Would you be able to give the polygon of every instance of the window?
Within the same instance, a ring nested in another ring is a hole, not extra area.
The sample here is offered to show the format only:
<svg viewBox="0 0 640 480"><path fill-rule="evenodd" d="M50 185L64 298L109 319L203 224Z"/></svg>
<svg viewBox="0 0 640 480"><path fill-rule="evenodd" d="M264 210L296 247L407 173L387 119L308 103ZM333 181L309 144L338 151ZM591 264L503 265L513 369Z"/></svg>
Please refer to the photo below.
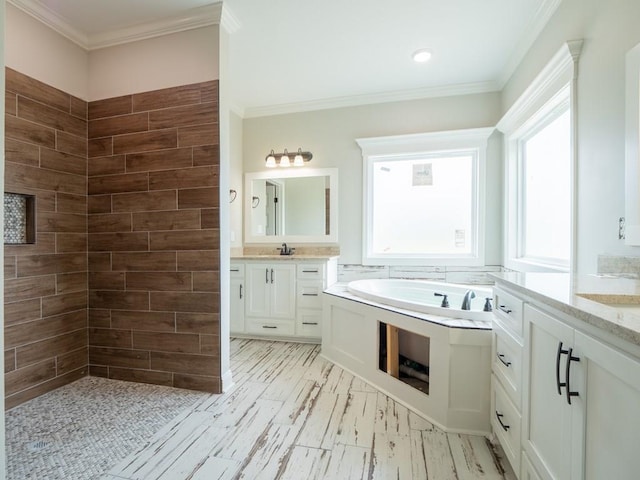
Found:
<svg viewBox="0 0 640 480"><path fill-rule="evenodd" d="M484 185L482 180L484 172L486 141L493 129L470 130L357 140L363 151L364 167L364 187L363 264L479 265L483 263L482 246Z"/></svg>
<svg viewBox="0 0 640 480"><path fill-rule="evenodd" d="M520 271L540 271L551 270L568 271L572 268L574 228L574 130L575 106L573 100L575 64L582 42L570 42L564 46L501 120L497 126L505 135L505 179L506 183L505 210L505 267Z"/></svg>
<svg viewBox="0 0 640 480"><path fill-rule="evenodd" d="M529 135L519 140L519 144L522 196L521 194L522 212L519 227L520 248L518 254L519 258L528 259L533 262L554 264L568 268L570 254L571 228L571 193L570 113L567 101L545 121L533 128Z"/></svg>

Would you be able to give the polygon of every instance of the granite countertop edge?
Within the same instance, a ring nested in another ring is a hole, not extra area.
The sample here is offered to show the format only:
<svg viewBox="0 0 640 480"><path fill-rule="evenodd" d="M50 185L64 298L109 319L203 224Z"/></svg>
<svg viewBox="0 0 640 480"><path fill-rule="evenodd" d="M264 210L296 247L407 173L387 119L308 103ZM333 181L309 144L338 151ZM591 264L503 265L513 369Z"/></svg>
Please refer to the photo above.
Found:
<svg viewBox="0 0 640 480"><path fill-rule="evenodd" d="M599 329L640 348L640 304L637 313L628 312L618 308L581 297L576 293L591 293L605 296L617 288L627 291L635 291L640 297L640 281L631 279L615 278L603 278L596 275L577 275L558 273L490 273L491 277L495 279L497 284L505 284L513 291L525 295L588 325ZM550 280L545 284L544 279Z"/></svg>

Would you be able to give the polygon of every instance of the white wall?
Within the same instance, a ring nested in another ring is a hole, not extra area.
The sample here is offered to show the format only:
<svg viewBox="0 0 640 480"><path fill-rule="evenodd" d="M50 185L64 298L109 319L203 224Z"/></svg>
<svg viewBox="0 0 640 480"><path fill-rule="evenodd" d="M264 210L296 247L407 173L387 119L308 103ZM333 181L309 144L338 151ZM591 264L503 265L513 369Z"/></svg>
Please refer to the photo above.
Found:
<svg viewBox="0 0 640 480"><path fill-rule="evenodd" d="M84 100L88 99L89 82L88 77L88 53L80 47L7 2L6 7L5 38L4 49L6 66Z"/></svg>
<svg viewBox="0 0 640 480"><path fill-rule="evenodd" d="M230 206L230 230L231 250L240 253L243 245L243 203L244 195L242 155L243 148L242 143L243 139L242 120L236 113L230 111L230 134L229 183L230 189L236 190L238 196Z"/></svg>
<svg viewBox="0 0 640 480"><path fill-rule="evenodd" d="M566 40L585 39L578 67L578 171L577 186L578 190L577 267L579 273L596 272L598 254L640 255L640 247L624 247L624 242L618 239L618 218L624 215L624 167L625 53L640 41L640 0L564 0L504 89L502 98L502 107L505 112L540 70Z"/></svg>
<svg viewBox="0 0 640 480"><path fill-rule="evenodd" d="M381 104L245 119L243 149L245 172L265 171L264 160L271 148L280 153L285 148L294 152L300 147L313 153L313 158L308 165L316 168L337 167L339 171L339 241L341 252L340 263L362 263L362 155L354 139L359 138L494 126L500 118L500 94L492 93ZM490 143L487 177L487 205L493 212L488 218L486 241L487 247L486 264L501 264L501 208L502 176L500 160L500 142L493 139Z"/></svg>
<svg viewBox="0 0 640 480"><path fill-rule="evenodd" d="M212 80L219 78L219 26L210 26L192 30L100 49L92 51L89 57L89 97L90 101Z"/></svg>

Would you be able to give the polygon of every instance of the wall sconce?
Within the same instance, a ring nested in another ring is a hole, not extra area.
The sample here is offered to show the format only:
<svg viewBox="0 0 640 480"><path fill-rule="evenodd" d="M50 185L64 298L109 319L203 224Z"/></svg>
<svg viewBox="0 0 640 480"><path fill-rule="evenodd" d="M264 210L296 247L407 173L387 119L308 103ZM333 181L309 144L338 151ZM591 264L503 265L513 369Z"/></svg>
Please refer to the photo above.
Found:
<svg viewBox="0 0 640 480"><path fill-rule="evenodd" d="M252 208L256 209L260 202L260 198L256 196L253 196L252 199Z"/></svg>
<svg viewBox="0 0 640 480"><path fill-rule="evenodd" d="M293 166L298 167L303 166L305 161L306 162L311 160L313 156L311 152L306 151L302 152L300 147L296 153L292 163L289 152L285 148L283 153L274 153L274 149L265 157L265 166L269 168L273 168L278 166L283 167L290 167L293 163Z"/></svg>
<svg viewBox="0 0 640 480"><path fill-rule="evenodd" d="M237 196L237 191L234 189L230 189L230 203L233 203Z"/></svg>

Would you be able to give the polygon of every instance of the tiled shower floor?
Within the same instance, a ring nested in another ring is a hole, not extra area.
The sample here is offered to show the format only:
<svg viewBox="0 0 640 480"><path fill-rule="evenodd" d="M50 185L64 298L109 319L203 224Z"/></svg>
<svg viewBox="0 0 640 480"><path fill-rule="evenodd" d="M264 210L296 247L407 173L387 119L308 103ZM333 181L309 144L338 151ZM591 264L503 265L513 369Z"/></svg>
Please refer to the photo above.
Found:
<svg viewBox="0 0 640 480"><path fill-rule="evenodd" d="M6 446L7 480L35 479L40 480L81 480L98 479L110 468L149 440L153 435L181 412L197 401L209 398L210 394L153 385L137 384L94 377L86 377L14 408L6 413Z"/></svg>

